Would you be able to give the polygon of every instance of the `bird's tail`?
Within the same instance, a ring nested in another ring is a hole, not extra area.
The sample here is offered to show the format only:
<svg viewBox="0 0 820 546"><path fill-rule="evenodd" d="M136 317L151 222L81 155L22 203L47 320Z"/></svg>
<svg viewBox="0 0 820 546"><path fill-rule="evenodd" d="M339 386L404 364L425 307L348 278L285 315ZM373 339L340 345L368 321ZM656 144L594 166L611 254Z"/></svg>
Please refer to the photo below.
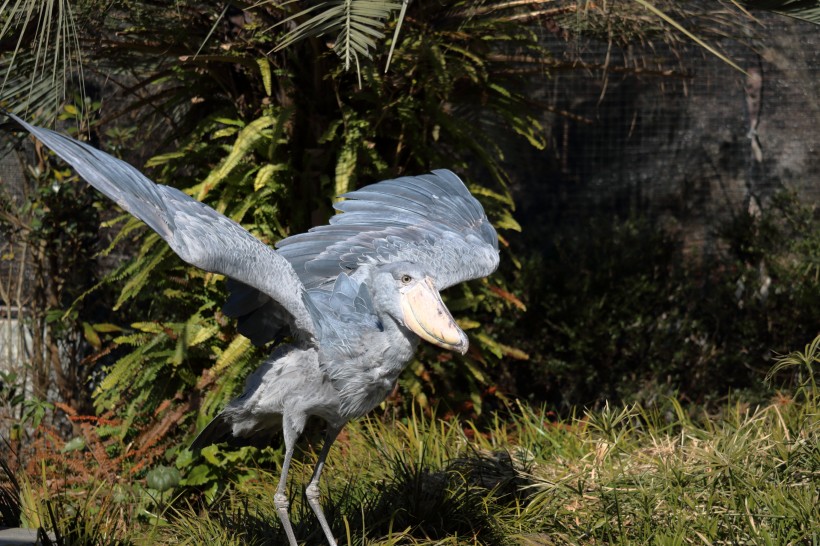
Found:
<svg viewBox="0 0 820 546"><path fill-rule="evenodd" d="M205 447L214 444L226 442L233 443L234 437L232 433L232 425L226 417L223 411L213 419L198 435L191 444L190 449L195 452L199 452Z"/></svg>
<svg viewBox="0 0 820 546"><path fill-rule="evenodd" d="M238 436L234 434L233 422L236 418L235 414L230 415L230 406L213 419L196 437L189 448L193 452L197 453L209 445L225 443L232 448L238 448L246 446L254 446L260 449L270 445L273 438L276 434L279 421L275 419L270 419L269 427L255 432L251 434Z"/></svg>

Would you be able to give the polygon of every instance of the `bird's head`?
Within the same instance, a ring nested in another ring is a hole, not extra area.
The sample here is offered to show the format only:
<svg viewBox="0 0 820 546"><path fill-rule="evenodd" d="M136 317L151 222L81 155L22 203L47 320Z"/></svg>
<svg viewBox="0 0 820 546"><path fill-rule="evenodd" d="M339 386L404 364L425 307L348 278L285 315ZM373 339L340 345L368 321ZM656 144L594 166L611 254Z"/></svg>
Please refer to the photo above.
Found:
<svg viewBox="0 0 820 546"><path fill-rule="evenodd" d="M457 324L442 300L433 278L422 266L408 262L399 262L376 267L372 273L370 287L376 304L407 328L425 340L446 349L466 353L468 346L468 339L465 333Z"/></svg>

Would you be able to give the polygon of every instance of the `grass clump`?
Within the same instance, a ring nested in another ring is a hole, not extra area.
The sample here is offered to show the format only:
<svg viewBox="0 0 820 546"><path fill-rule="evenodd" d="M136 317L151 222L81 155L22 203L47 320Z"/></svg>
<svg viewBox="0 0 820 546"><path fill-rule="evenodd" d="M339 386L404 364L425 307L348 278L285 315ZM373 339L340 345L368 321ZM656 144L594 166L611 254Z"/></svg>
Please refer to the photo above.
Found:
<svg viewBox="0 0 820 546"><path fill-rule="evenodd" d="M820 418L812 365L820 360L820 337L804 350L781 358L774 372L791 369L800 381L792 394L779 393L771 403L752 408L742 402L725 406L720 414L691 416L675 401L669 401L668 408L649 410L638 405L587 413L575 423L574 438L556 443L563 448L554 458L538 461L530 475L535 492L524 511L523 519L535 523L541 521L534 535L545 544L568 542L583 544L820 544Z"/></svg>
<svg viewBox="0 0 820 546"><path fill-rule="evenodd" d="M533 521L543 517L540 533L577 543L660 544L816 544L820 536L820 473L820 424L814 404L810 407L785 400L752 410L741 403L728 409L722 416L693 421L678 411L676 420L662 427L640 407L629 407L617 412L607 408L598 414L586 414L580 434L582 457L539 465L532 476L537 492L526 509Z"/></svg>

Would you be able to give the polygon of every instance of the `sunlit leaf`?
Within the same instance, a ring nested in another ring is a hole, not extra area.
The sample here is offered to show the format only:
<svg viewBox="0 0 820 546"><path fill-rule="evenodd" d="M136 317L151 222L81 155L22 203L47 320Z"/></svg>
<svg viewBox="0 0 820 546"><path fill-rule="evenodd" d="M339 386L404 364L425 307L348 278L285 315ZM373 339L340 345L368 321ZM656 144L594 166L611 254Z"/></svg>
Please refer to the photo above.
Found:
<svg viewBox="0 0 820 546"><path fill-rule="evenodd" d="M63 453L82 450L86 447L86 441L81 437L74 437L66 443L60 451Z"/></svg>
<svg viewBox="0 0 820 546"><path fill-rule="evenodd" d="M99 349L102 345L102 342L97 332L93 326L87 322L83 322L83 331L84 337L88 343L90 343L95 349Z"/></svg>
<svg viewBox="0 0 820 546"><path fill-rule="evenodd" d="M223 352L219 356L215 364L212 369L212 373L218 374L226 368L231 366L244 356L245 353L251 349L251 343L249 339L243 336L237 336Z"/></svg>
<svg viewBox="0 0 820 546"><path fill-rule="evenodd" d="M271 96L273 91L272 90L272 75L270 63L266 57L262 57L257 60L264 88L267 96Z"/></svg>
<svg viewBox="0 0 820 546"><path fill-rule="evenodd" d="M212 190L214 186L224 179L241 161L245 159L248 152L256 143L265 137L264 130L274 125L275 119L269 116L263 116L250 123L241 130L228 155L220 164L219 167L212 171L204 181L200 184L197 199L202 200L208 192Z"/></svg>

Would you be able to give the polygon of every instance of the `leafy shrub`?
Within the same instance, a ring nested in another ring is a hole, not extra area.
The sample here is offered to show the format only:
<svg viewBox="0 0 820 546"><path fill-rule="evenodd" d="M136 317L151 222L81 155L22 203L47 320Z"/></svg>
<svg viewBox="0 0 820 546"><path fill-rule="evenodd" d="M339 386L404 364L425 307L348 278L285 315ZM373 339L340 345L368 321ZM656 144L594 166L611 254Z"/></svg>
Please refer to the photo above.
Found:
<svg viewBox="0 0 820 546"><path fill-rule="evenodd" d="M765 395L762 381L774 356L814 335L820 320L820 292L818 284L820 253L820 222L815 211L788 193L778 196L760 218L742 216L726 225L719 235L721 251L697 260L683 255L681 242L646 219L610 220L592 219L588 225L553 236L543 254L528 258L516 286L529 306L520 323L523 347L531 356L524 373L516 377L515 389L534 400L544 400L567 411L574 406L622 400L652 401L667 394L698 403L708 403L735 391L745 391L753 399Z"/></svg>

